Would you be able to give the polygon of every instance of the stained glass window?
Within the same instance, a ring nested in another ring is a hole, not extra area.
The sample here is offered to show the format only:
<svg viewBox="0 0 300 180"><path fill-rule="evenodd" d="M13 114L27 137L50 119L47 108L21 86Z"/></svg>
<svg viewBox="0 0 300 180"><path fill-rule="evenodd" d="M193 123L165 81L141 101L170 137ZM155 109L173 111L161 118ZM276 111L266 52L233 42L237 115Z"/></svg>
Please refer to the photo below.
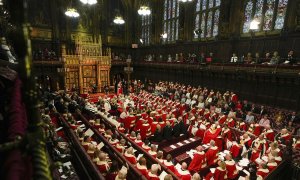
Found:
<svg viewBox="0 0 300 180"><path fill-rule="evenodd" d="M287 9L288 1L289 0L247 0L245 4L244 18L244 22L242 32L247 34L250 30L250 25L251 21L255 19L255 20L259 22L259 29L254 31L268 31L276 29L282 29L284 26L284 22Z"/></svg>
<svg viewBox="0 0 300 180"><path fill-rule="evenodd" d="M164 17L163 21L164 33L167 33L167 38L163 40L165 41L163 42L172 42L177 40L178 38L179 19L179 7L178 0L165 0L164 3Z"/></svg>
<svg viewBox="0 0 300 180"><path fill-rule="evenodd" d="M142 22L140 23L142 24L141 29L142 29L141 34L141 41L144 45L148 45L150 44L151 28L152 16L150 15L148 16L142 16L141 19Z"/></svg>
<svg viewBox="0 0 300 180"><path fill-rule="evenodd" d="M284 21L286 13L287 8L288 0L279 0L277 10L277 16L276 18L275 25L274 29L282 29L284 25Z"/></svg>
<svg viewBox="0 0 300 180"><path fill-rule="evenodd" d="M218 35L218 26L219 22L220 8L221 0L197 0L196 8L195 29L194 38L199 38L199 34L201 38L209 37L213 37Z"/></svg>

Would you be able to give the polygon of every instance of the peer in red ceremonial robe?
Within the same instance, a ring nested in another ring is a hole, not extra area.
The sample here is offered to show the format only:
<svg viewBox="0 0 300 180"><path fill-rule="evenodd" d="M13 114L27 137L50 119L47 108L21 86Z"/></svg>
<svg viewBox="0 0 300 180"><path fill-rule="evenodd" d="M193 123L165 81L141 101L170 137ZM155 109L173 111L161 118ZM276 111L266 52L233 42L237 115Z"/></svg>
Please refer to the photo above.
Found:
<svg viewBox="0 0 300 180"><path fill-rule="evenodd" d="M217 137L218 136L220 135L221 129L222 128L216 128L216 125L213 125L205 132L204 137L202 143L205 144L209 143L211 140L215 140Z"/></svg>
<svg viewBox="0 0 300 180"><path fill-rule="evenodd" d="M187 169L187 165L186 163L182 163L181 168L179 169L177 169L177 171L176 175L182 180L191 180L191 175L189 171Z"/></svg>
<svg viewBox="0 0 300 180"><path fill-rule="evenodd" d="M198 146L196 149L197 151L192 155L194 156L190 164L189 165L188 170L191 172L199 172L201 169L206 167L207 166L205 156L205 152L203 150L202 146Z"/></svg>
<svg viewBox="0 0 300 180"><path fill-rule="evenodd" d="M217 158L218 148L219 147L215 146L215 142L212 140L210 143L211 147L209 148L205 154L206 159L207 161L207 165L209 166L215 164L217 162Z"/></svg>
<svg viewBox="0 0 300 180"><path fill-rule="evenodd" d="M257 171L257 177L263 179L267 178L266 177L269 173L269 171L266 164L261 164L260 166L259 164L259 169Z"/></svg>
<svg viewBox="0 0 300 180"><path fill-rule="evenodd" d="M241 151L241 147L242 149L241 145L240 145L235 141L233 141L233 145L231 146L230 151L232 155L233 158L236 158L240 155Z"/></svg>
<svg viewBox="0 0 300 180"><path fill-rule="evenodd" d="M224 162L219 161L218 164L220 165L215 169L214 173L210 172L210 173L206 175L205 180L211 180L212 177L215 180L222 180L227 179L227 174L226 176L227 171L226 170L226 166Z"/></svg>
<svg viewBox="0 0 300 180"><path fill-rule="evenodd" d="M137 166L136 167L138 171L142 173L145 177L148 177L148 170L146 166L146 159L143 157L141 157L138 161Z"/></svg>
<svg viewBox="0 0 300 180"><path fill-rule="evenodd" d="M238 170L237 170L235 161L233 160L231 155L230 154L226 154L225 159L226 159L225 162L227 173L227 178L230 179L234 179L236 178L238 174Z"/></svg>

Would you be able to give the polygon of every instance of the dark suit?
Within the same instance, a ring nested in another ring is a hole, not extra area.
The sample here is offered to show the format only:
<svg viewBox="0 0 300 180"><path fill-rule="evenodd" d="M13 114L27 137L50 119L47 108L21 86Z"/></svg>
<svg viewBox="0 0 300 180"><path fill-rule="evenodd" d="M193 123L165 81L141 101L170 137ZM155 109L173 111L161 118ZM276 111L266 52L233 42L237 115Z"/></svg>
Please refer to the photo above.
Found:
<svg viewBox="0 0 300 180"><path fill-rule="evenodd" d="M163 140L163 136L162 132L159 132L156 128L156 130L153 137L152 136L151 140L157 142L161 142Z"/></svg>
<svg viewBox="0 0 300 180"><path fill-rule="evenodd" d="M175 137L179 137L181 132L181 128L179 123L178 123L174 125L173 130L173 136Z"/></svg>
<svg viewBox="0 0 300 180"><path fill-rule="evenodd" d="M170 140L172 137L172 127L170 126L165 126L163 129L163 139Z"/></svg>

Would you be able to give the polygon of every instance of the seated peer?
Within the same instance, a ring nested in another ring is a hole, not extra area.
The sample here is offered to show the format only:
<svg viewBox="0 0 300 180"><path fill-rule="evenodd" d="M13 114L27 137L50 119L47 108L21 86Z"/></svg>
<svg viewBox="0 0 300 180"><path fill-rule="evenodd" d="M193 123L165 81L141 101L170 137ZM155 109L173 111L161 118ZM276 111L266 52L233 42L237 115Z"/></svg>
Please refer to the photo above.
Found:
<svg viewBox="0 0 300 180"><path fill-rule="evenodd" d="M126 140L125 139L121 139L119 143L116 144L116 148L119 152L123 154L125 152L125 148Z"/></svg>
<svg viewBox="0 0 300 180"><path fill-rule="evenodd" d="M201 178L199 174L198 173L194 173L191 179L192 180L201 180Z"/></svg>
<svg viewBox="0 0 300 180"><path fill-rule="evenodd" d="M163 139L168 140L172 139L172 128L169 121L166 121L166 125L163 129Z"/></svg>
<svg viewBox="0 0 300 180"><path fill-rule="evenodd" d="M142 146L143 149L148 152L151 148L149 145L150 145L150 143L148 139L147 138Z"/></svg>
<svg viewBox="0 0 300 180"><path fill-rule="evenodd" d="M90 143L88 147L87 154L92 158L96 149L96 146L92 143Z"/></svg>
<svg viewBox="0 0 300 180"><path fill-rule="evenodd" d="M148 172L148 179L151 180L159 180L160 178L158 176L158 171L160 168L161 167L157 164L152 164L150 172Z"/></svg>
<svg viewBox="0 0 300 180"><path fill-rule="evenodd" d="M163 152L162 151L158 151L156 157L156 158L159 162L163 163L164 159L163 158Z"/></svg>
<svg viewBox="0 0 300 180"><path fill-rule="evenodd" d="M268 157L268 164L267 162L268 169L271 173L278 165L276 162L274 157L270 157L269 159Z"/></svg>
<svg viewBox="0 0 300 180"><path fill-rule="evenodd" d="M172 133L174 137L179 137L180 135L180 125L178 121L177 120L175 121L174 122L173 132Z"/></svg>
<svg viewBox="0 0 300 180"><path fill-rule="evenodd" d="M231 154L226 154L225 158L225 162L227 173L227 178L230 179L234 179L236 178L238 174L238 170L237 170L235 161L232 158Z"/></svg>
<svg viewBox="0 0 300 180"><path fill-rule="evenodd" d="M111 137L111 139L109 139L109 143L114 146L116 146L119 142L119 141L116 134L113 134Z"/></svg>
<svg viewBox="0 0 300 180"><path fill-rule="evenodd" d="M91 142L91 137L87 136L84 136L83 140L82 145L86 151L87 150L88 150L89 145Z"/></svg>
<svg viewBox="0 0 300 180"><path fill-rule="evenodd" d="M269 173L268 167L266 163L261 163L259 166L259 167L256 174L257 174L257 178L258 180L263 179L267 178L266 177Z"/></svg>
<svg viewBox="0 0 300 180"><path fill-rule="evenodd" d="M177 169L176 175L182 180L190 180L192 176L191 175L189 171L187 169L187 165L184 161L181 165L181 168Z"/></svg>
<svg viewBox="0 0 300 180"><path fill-rule="evenodd" d="M137 162L136 158L134 154L133 149L134 148L130 147L125 151L124 156L131 164L135 165Z"/></svg>
<svg viewBox="0 0 300 180"><path fill-rule="evenodd" d="M163 162L164 165L174 173L176 173L176 170L174 165L172 161L172 157L169 153L166 157L166 158Z"/></svg>
<svg viewBox="0 0 300 180"><path fill-rule="evenodd" d="M136 135L135 131L132 131L130 134L129 139L131 139L133 141L137 140L136 139Z"/></svg>
<svg viewBox="0 0 300 180"><path fill-rule="evenodd" d="M144 144L142 140L141 141L141 136L142 135L138 134L135 141L134 141L138 146L142 147L143 143Z"/></svg>
<svg viewBox="0 0 300 180"><path fill-rule="evenodd" d="M116 180L126 180L127 173L127 169L123 168L125 169L122 168L118 173L115 179Z"/></svg>
<svg viewBox="0 0 300 180"><path fill-rule="evenodd" d="M288 131L288 130L284 128L285 129L280 130L282 131L276 135L275 139L280 143L285 144L287 145L288 143L291 139L291 135Z"/></svg>
<svg viewBox="0 0 300 180"><path fill-rule="evenodd" d="M278 156L282 156L282 152L281 151L278 147L278 143L276 142L272 142L271 144L270 142L270 147L268 149L265 154L266 156L270 156L269 155L272 151L276 151L278 154Z"/></svg>
<svg viewBox="0 0 300 180"><path fill-rule="evenodd" d="M102 174L106 175L109 169L109 165L107 161L107 155L105 153L101 152L99 154L99 161L96 162L97 166L99 170Z"/></svg>
<svg viewBox="0 0 300 180"><path fill-rule="evenodd" d="M272 142L273 142L275 137L275 133L271 128L270 126L266 126L264 130L263 129L263 133L267 140L271 141Z"/></svg>
<svg viewBox="0 0 300 180"><path fill-rule="evenodd" d="M212 140L210 142L210 147L205 154L206 159L208 167L209 166L215 164L217 162L217 158L218 148L219 147L215 146L215 142L216 141Z"/></svg>
<svg viewBox="0 0 300 180"><path fill-rule="evenodd" d="M172 175L168 174L164 177L164 180L173 180L173 179Z"/></svg>
<svg viewBox="0 0 300 180"><path fill-rule="evenodd" d="M157 146L153 144L152 143L151 148L148 152L149 154L155 158L156 158L157 154Z"/></svg>
<svg viewBox="0 0 300 180"><path fill-rule="evenodd" d="M148 139L155 142L161 142L163 139L163 133L160 125L157 125L156 128L155 132L153 136Z"/></svg>
<svg viewBox="0 0 300 180"><path fill-rule="evenodd" d="M146 165L147 163L145 158L143 157L142 157L138 160L137 167L136 165L137 170L141 172L143 176L144 175L146 178L148 175L148 170Z"/></svg>
<svg viewBox="0 0 300 180"><path fill-rule="evenodd" d="M207 166L205 156L205 152L203 150L202 146L199 146L195 149L197 150L193 155L193 157L191 163L189 165L188 170L191 172L199 172L199 171Z"/></svg>
<svg viewBox="0 0 300 180"><path fill-rule="evenodd" d="M111 165L108 172L107 173L106 177L104 178L107 180L115 180L119 170L118 162L116 161L112 161Z"/></svg>
<svg viewBox="0 0 300 180"><path fill-rule="evenodd" d="M226 166L225 162L221 161L218 162L218 166L215 170L213 174L213 172L210 172L205 178L205 180L210 180L212 178L216 180L222 180L227 179L226 170Z"/></svg>

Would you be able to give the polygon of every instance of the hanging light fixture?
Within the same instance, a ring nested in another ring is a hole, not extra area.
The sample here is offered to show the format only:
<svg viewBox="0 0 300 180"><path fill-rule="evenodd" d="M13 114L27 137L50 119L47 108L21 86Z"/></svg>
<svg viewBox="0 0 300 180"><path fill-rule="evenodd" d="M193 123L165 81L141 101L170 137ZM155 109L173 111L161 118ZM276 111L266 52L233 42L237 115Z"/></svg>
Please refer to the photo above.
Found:
<svg viewBox="0 0 300 180"><path fill-rule="evenodd" d="M179 2L184 2L182 3L188 2L192 2L194 0L179 0Z"/></svg>
<svg viewBox="0 0 300 180"><path fill-rule="evenodd" d="M125 22L122 16L121 15L117 15L117 17L116 15L113 21L116 25L117 24L121 25L125 23Z"/></svg>
<svg viewBox="0 0 300 180"><path fill-rule="evenodd" d="M69 17L76 18L80 16L80 15L76 9L74 8L68 8L65 13L65 15Z"/></svg>
<svg viewBox="0 0 300 180"><path fill-rule="evenodd" d="M143 16L147 16L151 14L151 11L149 7L147 6L141 6L139 10L138 9L138 14Z"/></svg>
<svg viewBox="0 0 300 180"><path fill-rule="evenodd" d="M93 5L97 3L97 0L79 0L84 4Z"/></svg>

